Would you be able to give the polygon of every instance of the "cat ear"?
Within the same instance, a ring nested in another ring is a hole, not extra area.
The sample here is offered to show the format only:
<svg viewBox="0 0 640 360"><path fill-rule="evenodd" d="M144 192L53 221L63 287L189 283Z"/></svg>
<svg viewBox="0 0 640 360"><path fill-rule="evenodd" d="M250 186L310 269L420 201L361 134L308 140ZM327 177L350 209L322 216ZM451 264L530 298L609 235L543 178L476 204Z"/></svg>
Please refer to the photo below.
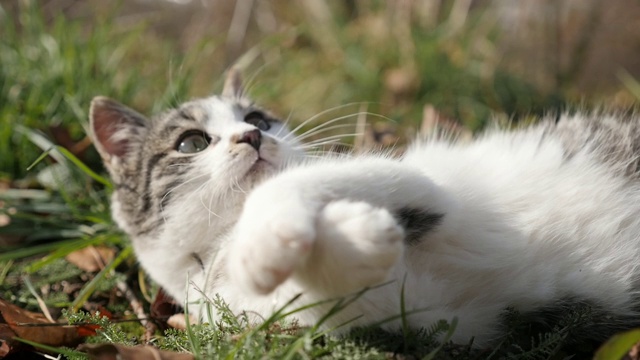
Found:
<svg viewBox="0 0 640 360"><path fill-rule="evenodd" d="M223 89L222 95L226 97L238 98L243 96L244 90L240 72L237 67L233 67L228 70Z"/></svg>
<svg viewBox="0 0 640 360"><path fill-rule="evenodd" d="M141 142L143 137L147 130L148 121L144 116L129 108L113 100L106 97L99 96L94 98L91 103L90 112L90 124L92 135L96 148L107 165L111 165L113 158L125 159L132 149L135 142Z"/></svg>

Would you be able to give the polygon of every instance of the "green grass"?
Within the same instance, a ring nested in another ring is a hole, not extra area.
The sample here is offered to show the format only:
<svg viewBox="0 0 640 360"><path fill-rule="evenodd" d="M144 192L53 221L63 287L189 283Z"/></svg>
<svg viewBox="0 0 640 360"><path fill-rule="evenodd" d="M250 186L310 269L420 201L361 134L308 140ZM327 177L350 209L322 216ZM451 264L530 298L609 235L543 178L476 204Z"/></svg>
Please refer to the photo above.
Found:
<svg viewBox="0 0 640 360"><path fill-rule="evenodd" d="M192 39L190 47L152 31L149 25L117 26L118 6L101 15L73 21L63 17L47 18L35 1L23 1L10 13L0 7L0 202L0 215L10 218L9 225L0 226L0 296L29 310L40 311L36 300L22 280L26 275L54 314L74 323L99 323L102 327L89 343L110 342L133 345L142 343L143 328L126 314L129 304L113 290L117 281L128 283L149 312L148 300L157 289L145 279L137 265L124 235L115 226L109 216L108 199L111 190L95 150L81 146L86 135L88 103L96 95L108 95L149 114L194 96L204 96L221 87L221 75L228 64L223 59L223 35ZM421 124L424 105L433 105L444 115L473 130L481 128L493 114L504 119L572 106L563 93L545 93L478 56L473 50L478 41L494 41L496 29L485 26L483 8L471 12L462 29L454 29L448 17L453 1L445 1L434 23L421 27L419 20L407 13L395 13L381 1L360 5L358 16L333 3L330 19L318 18L297 5L273 12L286 29L275 33L253 32L249 38L258 40L248 47L239 63L244 66L253 96L285 117L292 113L292 125L332 108L319 121L349 115L362 109L384 115L367 119L370 123L396 121L391 126L398 134L415 133ZM210 304L224 314L217 324L191 325L187 331L171 330L157 333L152 343L165 350L192 352L203 358L338 358L387 359L395 354L427 359L564 358L584 349L592 352L595 348L577 348L569 342L572 332L583 323L589 308L566 313L557 323L535 334L522 329L518 314L507 313L505 323L513 330L489 353L439 341L455 328L448 318L425 329L403 328L402 334L388 334L377 328L357 330L343 339L322 333L317 327L302 328L277 315L258 327L230 313L221 298ZM120 254L99 273L85 273L65 260L66 255L91 244L118 248ZM113 313L118 320L111 321L83 312L62 312L63 308L96 310L99 306ZM631 92L637 92L637 82L625 73L620 75ZM392 31L380 31L380 25L403 24Z"/></svg>

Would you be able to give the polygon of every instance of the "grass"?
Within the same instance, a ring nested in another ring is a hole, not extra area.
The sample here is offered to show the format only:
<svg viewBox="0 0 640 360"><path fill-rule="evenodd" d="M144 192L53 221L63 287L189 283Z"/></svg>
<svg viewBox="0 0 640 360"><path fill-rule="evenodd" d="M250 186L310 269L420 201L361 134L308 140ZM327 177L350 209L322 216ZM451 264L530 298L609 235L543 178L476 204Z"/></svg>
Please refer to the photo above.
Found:
<svg viewBox="0 0 640 360"><path fill-rule="evenodd" d="M101 326L96 335L87 339L89 343L141 344L144 330L129 312L129 304L115 289L117 283L127 283L148 311L156 287L148 282L137 265L126 239L109 218L108 199L111 190L94 150L87 144L86 131L88 104L95 95L108 95L145 112L155 112L193 96L204 96L221 85L220 75L228 65L220 54L225 51L223 36L193 38L189 47L150 30L150 25L114 26L120 12L117 6L100 15L73 21L65 17L48 18L35 1L21 1L18 6L0 10L0 170L0 297L36 312L41 308L23 280L26 275L55 317L65 318L71 323L95 323ZM293 124L332 108L321 120L349 116L362 109L385 116L369 118L370 123L396 121L391 127L398 134L415 133L423 120L423 107L429 105L473 131L482 127L492 115L504 118L540 113L544 109L571 108L565 93L544 93L474 52L478 42L493 42L497 31L487 24L487 12L481 8L470 12L463 25L454 22L455 1L444 1L436 19L426 26L400 6L375 1L352 10L335 4L327 8L331 17L325 18L300 6L270 10L284 28L272 33L251 32L246 38L260 38L245 50L240 62L245 66L252 95L284 116L291 114ZM221 298L210 304L224 315L217 324L191 325L187 331L171 330L156 333L152 343L165 350L190 351L202 358L348 358L387 359L392 356L431 359L564 358L581 350L567 341L589 313L588 307L567 313L549 327L535 334L522 329L518 314L508 313L504 321L512 330L490 354L446 343L447 333L456 330L451 318L424 329L403 328L403 334L388 334L379 329L358 329L344 339L324 334L316 327L302 328L277 315L256 328L230 313ZM67 262L65 255L91 245L118 249L118 255L99 272L86 272ZM623 72L621 77L632 93L637 93L638 82ZM97 311L114 313L111 321L96 315ZM391 31L384 31L391 24L400 24ZM85 356L68 352L69 358ZM595 347L582 347L588 354Z"/></svg>

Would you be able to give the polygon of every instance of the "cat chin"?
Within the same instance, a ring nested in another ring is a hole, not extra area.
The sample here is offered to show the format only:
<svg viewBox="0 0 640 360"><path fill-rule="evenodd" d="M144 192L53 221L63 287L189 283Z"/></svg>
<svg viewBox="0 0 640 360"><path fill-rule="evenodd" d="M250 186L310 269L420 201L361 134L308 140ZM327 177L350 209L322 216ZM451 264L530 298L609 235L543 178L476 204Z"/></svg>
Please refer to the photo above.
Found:
<svg viewBox="0 0 640 360"><path fill-rule="evenodd" d="M254 184L277 172L277 167L265 159L259 158L254 163L248 170L245 175L245 179Z"/></svg>

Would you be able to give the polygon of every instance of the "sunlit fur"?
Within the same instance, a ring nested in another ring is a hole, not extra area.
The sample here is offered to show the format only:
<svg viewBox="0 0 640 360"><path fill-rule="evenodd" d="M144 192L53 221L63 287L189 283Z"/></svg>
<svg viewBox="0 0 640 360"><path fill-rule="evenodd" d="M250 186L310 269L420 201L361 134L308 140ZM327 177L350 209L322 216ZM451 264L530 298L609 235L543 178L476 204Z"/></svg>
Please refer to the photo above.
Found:
<svg viewBox="0 0 640 360"><path fill-rule="evenodd" d="M341 330L357 325L381 322L387 329L398 330L402 287L409 326L418 328L458 317L459 324L452 340L466 344L471 336L480 347L500 335L501 315L508 307L524 312L547 308L567 299L592 303L613 319L635 317L640 241L640 184L637 180L639 118L599 114L564 115L558 122L543 119L538 126L517 130L492 129L465 144L437 138L417 142L399 159L384 154L304 156L306 134L298 137L277 122L265 133L259 155L267 163L251 172L259 153L247 144L233 142L239 135L254 128L242 118L254 106L243 98L223 96L196 100L146 123L143 137L138 135L120 160L105 150L109 141L117 141L133 130L127 125L118 125L111 138L94 134L98 147L115 182L129 182L115 191L112 206L115 220L131 236L138 259L149 275L181 303L220 295L236 314L247 310L254 319L265 318L300 293L293 307L354 294L368 286L383 285L371 289L323 325L328 328L346 323ZM179 131L163 137L158 129L172 122L179 128L195 126L212 137L212 145L198 154L181 154L172 149ZM402 241L406 230L398 220L398 211L408 208L442 215L441 221L410 245ZM328 302L294 314L304 324L315 324L334 303ZM139 214L144 172L151 173L152 208L145 214ZM93 129L105 105L96 99L92 111ZM159 151L167 152L160 165L144 165ZM179 119L184 110L192 120ZM315 130L338 124L336 120ZM167 177L172 167L180 169ZM202 309L193 304L192 312Z"/></svg>

